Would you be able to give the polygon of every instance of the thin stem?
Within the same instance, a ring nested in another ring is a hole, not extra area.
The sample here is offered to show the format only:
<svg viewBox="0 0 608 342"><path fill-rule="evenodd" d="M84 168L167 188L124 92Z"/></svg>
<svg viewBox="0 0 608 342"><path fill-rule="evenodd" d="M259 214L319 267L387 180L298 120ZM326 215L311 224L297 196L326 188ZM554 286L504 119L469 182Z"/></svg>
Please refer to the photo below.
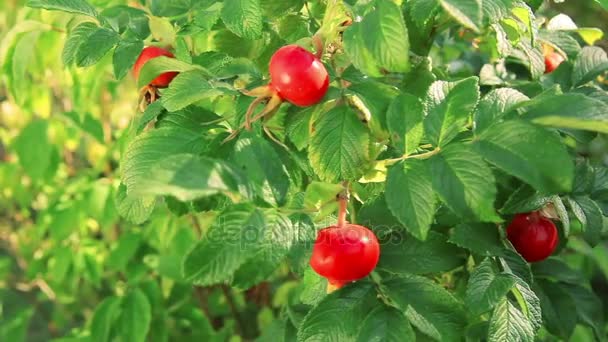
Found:
<svg viewBox="0 0 608 342"><path fill-rule="evenodd" d="M342 192L338 195L339 206L338 217L338 221L337 225L338 227L342 227L345 225L346 221L346 217L347 213L349 192L348 191L348 182L344 180L343 184L344 188Z"/></svg>
<svg viewBox="0 0 608 342"><path fill-rule="evenodd" d="M231 312L235 319L240 330L241 334L244 334L246 325L241 316L237 307L233 296L230 287L226 285L221 285L221 287L229 307Z"/></svg>
<svg viewBox="0 0 608 342"><path fill-rule="evenodd" d="M309 1L305 1L304 4L305 7L310 19L315 23L317 27L321 27L321 23L314 17L309 7L308 2Z"/></svg>

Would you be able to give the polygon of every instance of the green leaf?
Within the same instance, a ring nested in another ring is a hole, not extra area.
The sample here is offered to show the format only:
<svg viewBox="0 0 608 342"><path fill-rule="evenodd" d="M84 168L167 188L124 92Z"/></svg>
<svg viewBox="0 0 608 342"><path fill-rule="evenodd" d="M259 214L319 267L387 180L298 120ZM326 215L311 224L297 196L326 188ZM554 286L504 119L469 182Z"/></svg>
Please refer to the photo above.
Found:
<svg viewBox="0 0 608 342"><path fill-rule="evenodd" d="M464 255L461 249L452 244L448 243L447 238L442 234L430 231L427 239L423 242L408 236L401 236L401 239L396 239L400 236L392 236L389 243L382 245L382 250L379 263L377 267L395 274L425 274L445 272L449 271L463 264L464 260ZM408 259L408 263L403 261Z"/></svg>
<svg viewBox="0 0 608 342"><path fill-rule="evenodd" d="M375 10L370 12L363 18L362 25L363 38L366 45L372 56L379 64L384 69L391 72L405 72L409 70L409 41L407 28L400 9L394 2L387 0L380 0L376 2Z"/></svg>
<svg viewBox="0 0 608 342"><path fill-rule="evenodd" d="M531 78L535 80L539 78L543 75L545 70L544 57L540 43L536 42L533 46L528 39L522 39L516 44L516 48L510 50L510 56L529 69Z"/></svg>
<svg viewBox="0 0 608 342"><path fill-rule="evenodd" d="M504 254L504 248L502 244L499 232L495 224L460 224L454 228L449 241L461 247L468 249L474 253L485 256L499 256Z"/></svg>
<svg viewBox="0 0 608 342"><path fill-rule="evenodd" d="M87 35L83 42L79 45L75 61L77 66L82 67L87 67L96 64L102 58L118 43L120 36L115 31L105 28L99 28Z"/></svg>
<svg viewBox="0 0 608 342"><path fill-rule="evenodd" d="M110 341L112 327L115 326L115 321L121 313L121 299L117 297L112 296L104 299L96 308L92 316L90 329L91 333L92 341L97 342L103 342Z"/></svg>
<svg viewBox="0 0 608 342"><path fill-rule="evenodd" d="M532 274L531 270L530 265L521 255L513 250L509 249L505 249L504 253L499 258L503 271L513 274L524 281L529 284L533 282Z"/></svg>
<svg viewBox="0 0 608 342"><path fill-rule="evenodd" d="M482 16L482 0L439 0L442 6L453 18L466 27L478 32L481 24Z"/></svg>
<svg viewBox="0 0 608 342"><path fill-rule="evenodd" d="M266 279L278 268L285 257L299 237L298 226L294 224L286 217L278 213L271 211L266 211L265 216L266 226L261 240L258 244L257 249L252 256L236 270L232 283L236 287L242 289L247 289L256 284Z"/></svg>
<svg viewBox="0 0 608 342"><path fill-rule="evenodd" d="M328 295L316 306L307 314L300 326L297 337L297 342L314 341L349 341L354 340L361 324L371 308L376 301L376 295L373 284L367 283L356 283L345 287Z"/></svg>
<svg viewBox="0 0 608 342"><path fill-rule="evenodd" d="M578 318L577 315L576 304L573 299L567 292L563 290L559 284L543 280L536 280L534 291L539 296L544 324L548 331L564 339L569 339L577 323Z"/></svg>
<svg viewBox="0 0 608 342"><path fill-rule="evenodd" d="M572 78L574 85L580 85L589 82L607 70L608 70L608 57L606 53L602 48L593 46L588 46L583 48L574 64L574 68Z"/></svg>
<svg viewBox="0 0 608 342"><path fill-rule="evenodd" d="M87 40L89 36L99 28L95 23L89 22L83 22L71 30L67 37L62 53L62 60L64 65L68 66L72 64L76 61L76 57L81 45Z"/></svg>
<svg viewBox="0 0 608 342"><path fill-rule="evenodd" d="M520 120L511 120L493 125L481 134L475 144L481 155L488 161L507 173L512 175L531 185L540 192L551 193L570 192L574 174L574 166L568 153L559 136L542 128Z"/></svg>
<svg viewBox="0 0 608 342"><path fill-rule="evenodd" d="M520 308L532 326L535 333L542 325L542 316L541 312L540 301L536 294L532 290L529 285L520 278L516 278L515 288L513 288L512 292L519 305Z"/></svg>
<svg viewBox="0 0 608 342"><path fill-rule="evenodd" d="M411 275L405 275L392 279L382 282L381 289L402 311L407 311L408 317L413 325L420 329L419 324L424 324L442 341L458 341L462 338L466 321L465 312L463 304L459 301L450 293L442 287L428 279L423 277ZM416 321L412 321L412 316L418 317Z"/></svg>
<svg viewBox="0 0 608 342"><path fill-rule="evenodd" d="M603 225L603 215L601 209L595 201L586 196L578 196L573 199L581 208L584 214L584 220L580 220L583 225L585 239L589 244L593 246L597 245L600 241Z"/></svg>
<svg viewBox="0 0 608 342"><path fill-rule="evenodd" d="M519 309L512 304L505 296L498 304L492 314L489 327L488 338L489 342L517 341L534 342L534 329L528 320Z"/></svg>
<svg viewBox="0 0 608 342"><path fill-rule="evenodd" d="M94 7L84 0L29 0L26 5L33 8L40 8L50 10L54 10L66 12L70 13L81 14L93 17L97 17L98 14Z"/></svg>
<svg viewBox="0 0 608 342"><path fill-rule="evenodd" d="M121 332L120 336L126 341L138 342L142 342L146 341L146 337L150 328L151 318L151 306L145 294L139 289L134 289L125 296L122 301L122 312L119 320Z"/></svg>
<svg viewBox="0 0 608 342"><path fill-rule="evenodd" d="M365 33L363 25L364 24L355 22L344 31L343 37L344 43L343 43L345 52L348 56L355 67L362 72L371 77L382 77L378 61L377 63L372 54L366 46L364 39Z"/></svg>
<svg viewBox="0 0 608 342"><path fill-rule="evenodd" d="M164 108L161 101L155 101L146 107L143 113L137 121L136 128L136 133L138 134L142 132L150 122L151 122L164 112Z"/></svg>
<svg viewBox="0 0 608 342"><path fill-rule="evenodd" d="M168 88L162 92L162 96L161 100L165 108L171 112L179 110L201 100L217 95L222 93L216 89L207 81L203 72L198 70L193 70L180 73L171 82Z"/></svg>
<svg viewBox="0 0 608 342"><path fill-rule="evenodd" d="M143 41L139 40L121 40L118 44L114 52L113 57L113 67L115 78L119 80L126 76L129 71L134 65L144 46Z"/></svg>
<svg viewBox="0 0 608 342"><path fill-rule="evenodd" d="M162 127L142 134L133 139L124 153L121 162L122 180L130 192L132 187L137 187L142 183L146 181L149 176L150 170L171 155L186 153L191 153L195 154L202 151L204 147L204 138L201 134L190 130L182 129L175 127Z"/></svg>
<svg viewBox="0 0 608 342"><path fill-rule="evenodd" d="M392 212L412 235L421 240L425 240L433 220L437 205L437 200L433 192L433 188L427 162L419 160L406 160L405 162L401 162L389 168L387 177L385 194L387 205Z"/></svg>
<svg viewBox="0 0 608 342"><path fill-rule="evenodd" d="M321 301L325 297L327 293L326 291L328 283L326 279L317 274L312 268L308 267L304 272L302 282L302 286L303 290L300 294L300 300L305 304L311 305L315 305Z"/></svg>
<svg viewBox="0 0 608 342"><path fill-rule="evenodd" d="M276 206L281 206L285 204L287 194L290 184L289 174L285 166L277 153L267 141L253 134L245 133L240 135L238 140L234 146L234 150L231 158L236 166L238 166L256 188L256 193L261 195L264 200L269 203Z"/></svg>
<svg viewBox="0 0 608 342"><path fill-rule="evenodd" d="M437 81L432 84L428 91L426 102L427 115L424 121L424 127L429 141L435 146L442 147L449 143L464 127L468 120L471 112L475 109L480 96L478 81L478 77L472 77L456 82Z"/></svg>
<svg viewBox="0 0 608 342"><path fill-rule="evenodd" d="M239 187L242 182L241 177L227 164L222 161L185 153L168 156L164 158L150 168L143 178L129 187L129 193L138 196L172 196L182 201L188 201L210 196L220 193L238 195Z"/></svg>
<svg viewBox="0 0 608 342"><path fill-rule="evenodd" d="M262 34L263 23L262 19L262 11L259 0L226 0L221 13L221 17L227 28L238 36L244 38L252 40L260 38Z"/></svg>
<svg viewBox="0 0 608 342"><path fill-rule="evenodd" d="M602 301L595 293L579 284L561 284L563 289L572 297L576 305L579 322L588 326L591 327L597 340L602 340L604 337L604 328L600 325L604 320L603 314Z"/></svg>
<svg viewBox="0 0 608 342"><path fill-rule="evenodd" d="M523 184L513 192L500 210L502 214L513 214L529 212L539 210L552 200L551 196L544 195L534 190L533 188L526 184Z"/></svg>
<svg viewBox="0 0 608 342"><path fill-rule="evenodd" d="M388 306L384 304L380 304L370 312L361 324L361 327L356 341L361 342L367 342L371 341L382 342L391 342L412 341L416 340L416 335L405 315L400 311L395 308Z"/></svg>
<svg viewBox="0 0 608 342"><path fill-rule="evenodd" d="M127 187L121 183L115 195L115 205L120 216L126 219L126 220L135 224L140 224L148 220L154 209L156 201L155 197L140 197L128 194L127 193Z"/></svg>
<svg viewBox="0 0 608 342"><path fill-rule="evenodd" d="M529 98L517 90L510 88L500 88L491 91L481 99L475 113L475 133L478 134L485 130L493 124L498 122L507 114L516 108L517 104L527 100L529 100Z"/></svg>
<svg viewBox="0 0 608 342"><path fill-rule="evenodd" d="M204 73L205 71L203 67L186 63L176 59L164 56L160 56L147 61L141 69L138 80L138 87L142 87L147 85L158 76L166 72L183 72L195 70L199 70ZM172 84L175 82L175 78L171 83ZM204 84L208 84L206 80Z"/></svg>
<svg viewBox="0 0 608 342"><path fill-rule="evenodd" d="M568 93L560 95L550 95L539 97L528 102L523 106L526 111L522 117L535 123L552 127L587 130L597 132L608 133L608 108L606 104L599 100L584 95L579 93Z"/></svg>
<svg viewBox="0 0 608 342"><path fill-rule="evenodd" d="M363 174L369 162L369 133L365 126L359 120L356 113L350 108L346 106L339 106L326 113L316 122L309 149L309 156L311 164L321 179L328 182L336 182L344 180L356 180Z"/></svg>
<svg viewBox="0 0 608 342"><path fill-rule="evenodd" d="M496 187L494 177L490 169L480 156L472 151L468 145L462 144L452 144L430 159L430 165L433 187L440 198L451 210L464 218L470 219L474 218L486 222L497 222L501 220L496 213L494 206L496 194Z"/></svg>
<svg viewBox="0 0 608 342"><path fill-rule="evenodd" d="M49 168L52 167L52 156L54 152L54 148L50 141L47 133L48 125L47 121L36 120L29 123L19 134L12 143L12 147L15 151L19 159L19 163L27 175L28 175L34 180L39 180L45 177Z"/></svg>
<svg viewBox="0 0 608 342"><path fill-rule="evenodd" d="M478 316L493 309L509 292L514 287L516 280L514 275L507 273L499 273L491 259L487 258L476 267L472 273L469 279L466 292L466 299L467 307L473 316Z"/></svg>
<svg viewBox="0 0 608 342"><path fill-rule="evenodd" d="M64 112L62 115L69 119L69 121L84 132L88 134L100 143L104 143L104 135L102 123L98 119L94 118L91 114L87 113L76 113L78 112Z"/></svg>
<svg viewBox="0 0 608 342"><path fill-rule="evenodd" d="M106 264L109 269L120 271L124 271L128 263L135 255L141 243L142 238L141 234L134 232L126 232L125 234L121 235L115 247L110 252L107 259Z"/></svg>
<svg viewBox="0 0 608 342"><path fill-rule="evenodd" d="M388 128L391 134L391 140L394 146L403 154L409 154L415 151L419 145L423 135L423 127L424 109L420 100L415 96L408 94L402 94L395 98L389 107L387 114L387 122Z"/></svg>
<svg viewBox="0 0 608 342"><path fill-rule="evenodd" d="M217 284L229 280L237 269L250 258L254 256L258 248L258 244L263 241L267 223L261 210L246 204L240 204L229 207L218 216L202 240L198 242L192 250L183 258L182 271L186 280L202 286Z"/></svg>

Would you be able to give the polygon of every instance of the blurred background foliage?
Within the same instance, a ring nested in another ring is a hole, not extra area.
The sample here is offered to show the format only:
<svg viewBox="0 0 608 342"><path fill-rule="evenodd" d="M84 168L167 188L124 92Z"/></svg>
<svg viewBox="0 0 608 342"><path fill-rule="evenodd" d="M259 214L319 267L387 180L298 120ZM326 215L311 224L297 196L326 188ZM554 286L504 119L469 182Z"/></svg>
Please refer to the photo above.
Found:
<svg viewBox="0 0 608 342"><path fill-rule="evenodd" d="M67 29L74 25L71 15L25 8L23 0L2 0L0 4L0 198L0 341L78 340L95 327L95 311L104 309L102 299L125 295L135 282L146 298L136 303L151 306L152 317L134 317L152 320L150 340L227 340L237 330L244 336L255 336L267 330L278 308L287 300L287 291L297 285L293 280L257 286L246 292L235 292L226 287L192 290L191 286L180 282L179 261L181 256L196 239L196 231L192 229L202 217L168 215L167 205L156 205L153 219L143 225L128 223L120 218L119 211L133 208L115 205L115 197L119 197L117 167L137 106L138 91L131 75L118 82L113 76L110 55L91 68L65 68L60 59ZM548 17L563 11L576 19L580 26L599 27L608 32L608 11L601 11L596 1L546 2L544 10ZM604 274L608 274L608 250L605 246L591 250L581 250L599 264ZM93 4L102 8L118 5L138 6L135 2L123 0L91 0ZM164 21L150 22L153 35L161 39L168 33L163 29ZM606 139L598 139L596 149L606 151ZM151 1L159 5L163 0ZM580 264L583 273L586 265Z"/></svg>

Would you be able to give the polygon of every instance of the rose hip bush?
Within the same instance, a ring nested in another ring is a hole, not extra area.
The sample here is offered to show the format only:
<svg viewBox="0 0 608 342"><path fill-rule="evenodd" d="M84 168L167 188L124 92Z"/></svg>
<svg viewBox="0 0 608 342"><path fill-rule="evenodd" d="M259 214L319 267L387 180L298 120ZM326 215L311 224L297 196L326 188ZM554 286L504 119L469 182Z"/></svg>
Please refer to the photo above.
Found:
<svg viewBox="0 0 608 342"><path fill-rule="evenodd" d="M600 46L602 30L576 25L577 19L555 11L551 2L510 0L225 0L139 0L32 0L0 3L2 82L0 128L0 340L115 341L415 341L507 341L606 340L608 297L608 144L607 54ZM592 11L603 11L599 0Z"/></svg>

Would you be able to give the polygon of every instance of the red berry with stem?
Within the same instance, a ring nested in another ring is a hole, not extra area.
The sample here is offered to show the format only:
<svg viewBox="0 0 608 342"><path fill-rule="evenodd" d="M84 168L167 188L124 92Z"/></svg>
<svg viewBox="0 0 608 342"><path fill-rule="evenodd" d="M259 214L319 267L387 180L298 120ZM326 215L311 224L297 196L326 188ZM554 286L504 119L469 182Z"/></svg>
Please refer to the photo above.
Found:
<svg viewBox="0 0 608 342"><path fill-rule="evenodd" d="M269 67L270 77L271 81L270 86L278 93L281 98L299 106L310 106L319 102L325 95L328 89L329 83L329 78L327 70L319 59L314 55L300 46L294 45L288 45L281 48L274 53L271 59Z"/></svg>
<svg viewBox="0 0 608 342"><path fill-rule="evenodd" d="M310 264L314 271L320 275L328 279L330 285L336 288L339 288L350 282L366 277L376 266L378 262L380 253L380 247L377 239L374 233L366 227L348 223L343 226L330 226L319 231L314 246L312 255L310 260Z"/></svg>
<svg viewBox="0 0 608 342"><path fill-rule="evenodd" d="M559 239L556 227L552 221L542 216L536 211L531 213L517 214L507 228L507 236L510 241L518 252L529 262L535 262L544 260L552 254L558 243Z"/></svg>
<svg viewBox="0 0 608 342"><path fill-rule="evenodd" d="M545 74L551 73L552 72L564 61L564 57L560 54L554 51L552 51L545 54Z"/></svg>
<svg viewBox="0 0 608 342"><path fill-rule="evenodd" d="M174 58L174 55L169 51L162 48L153 46L150 46L143 49L136 62L133 68L134 75L137 80L141 70L146 62L150 60L158 57L163 56ZM150 82L149 85L160 88L168 86L173 79L178 73L176 72L167 72L161 74Z"/></svg>

